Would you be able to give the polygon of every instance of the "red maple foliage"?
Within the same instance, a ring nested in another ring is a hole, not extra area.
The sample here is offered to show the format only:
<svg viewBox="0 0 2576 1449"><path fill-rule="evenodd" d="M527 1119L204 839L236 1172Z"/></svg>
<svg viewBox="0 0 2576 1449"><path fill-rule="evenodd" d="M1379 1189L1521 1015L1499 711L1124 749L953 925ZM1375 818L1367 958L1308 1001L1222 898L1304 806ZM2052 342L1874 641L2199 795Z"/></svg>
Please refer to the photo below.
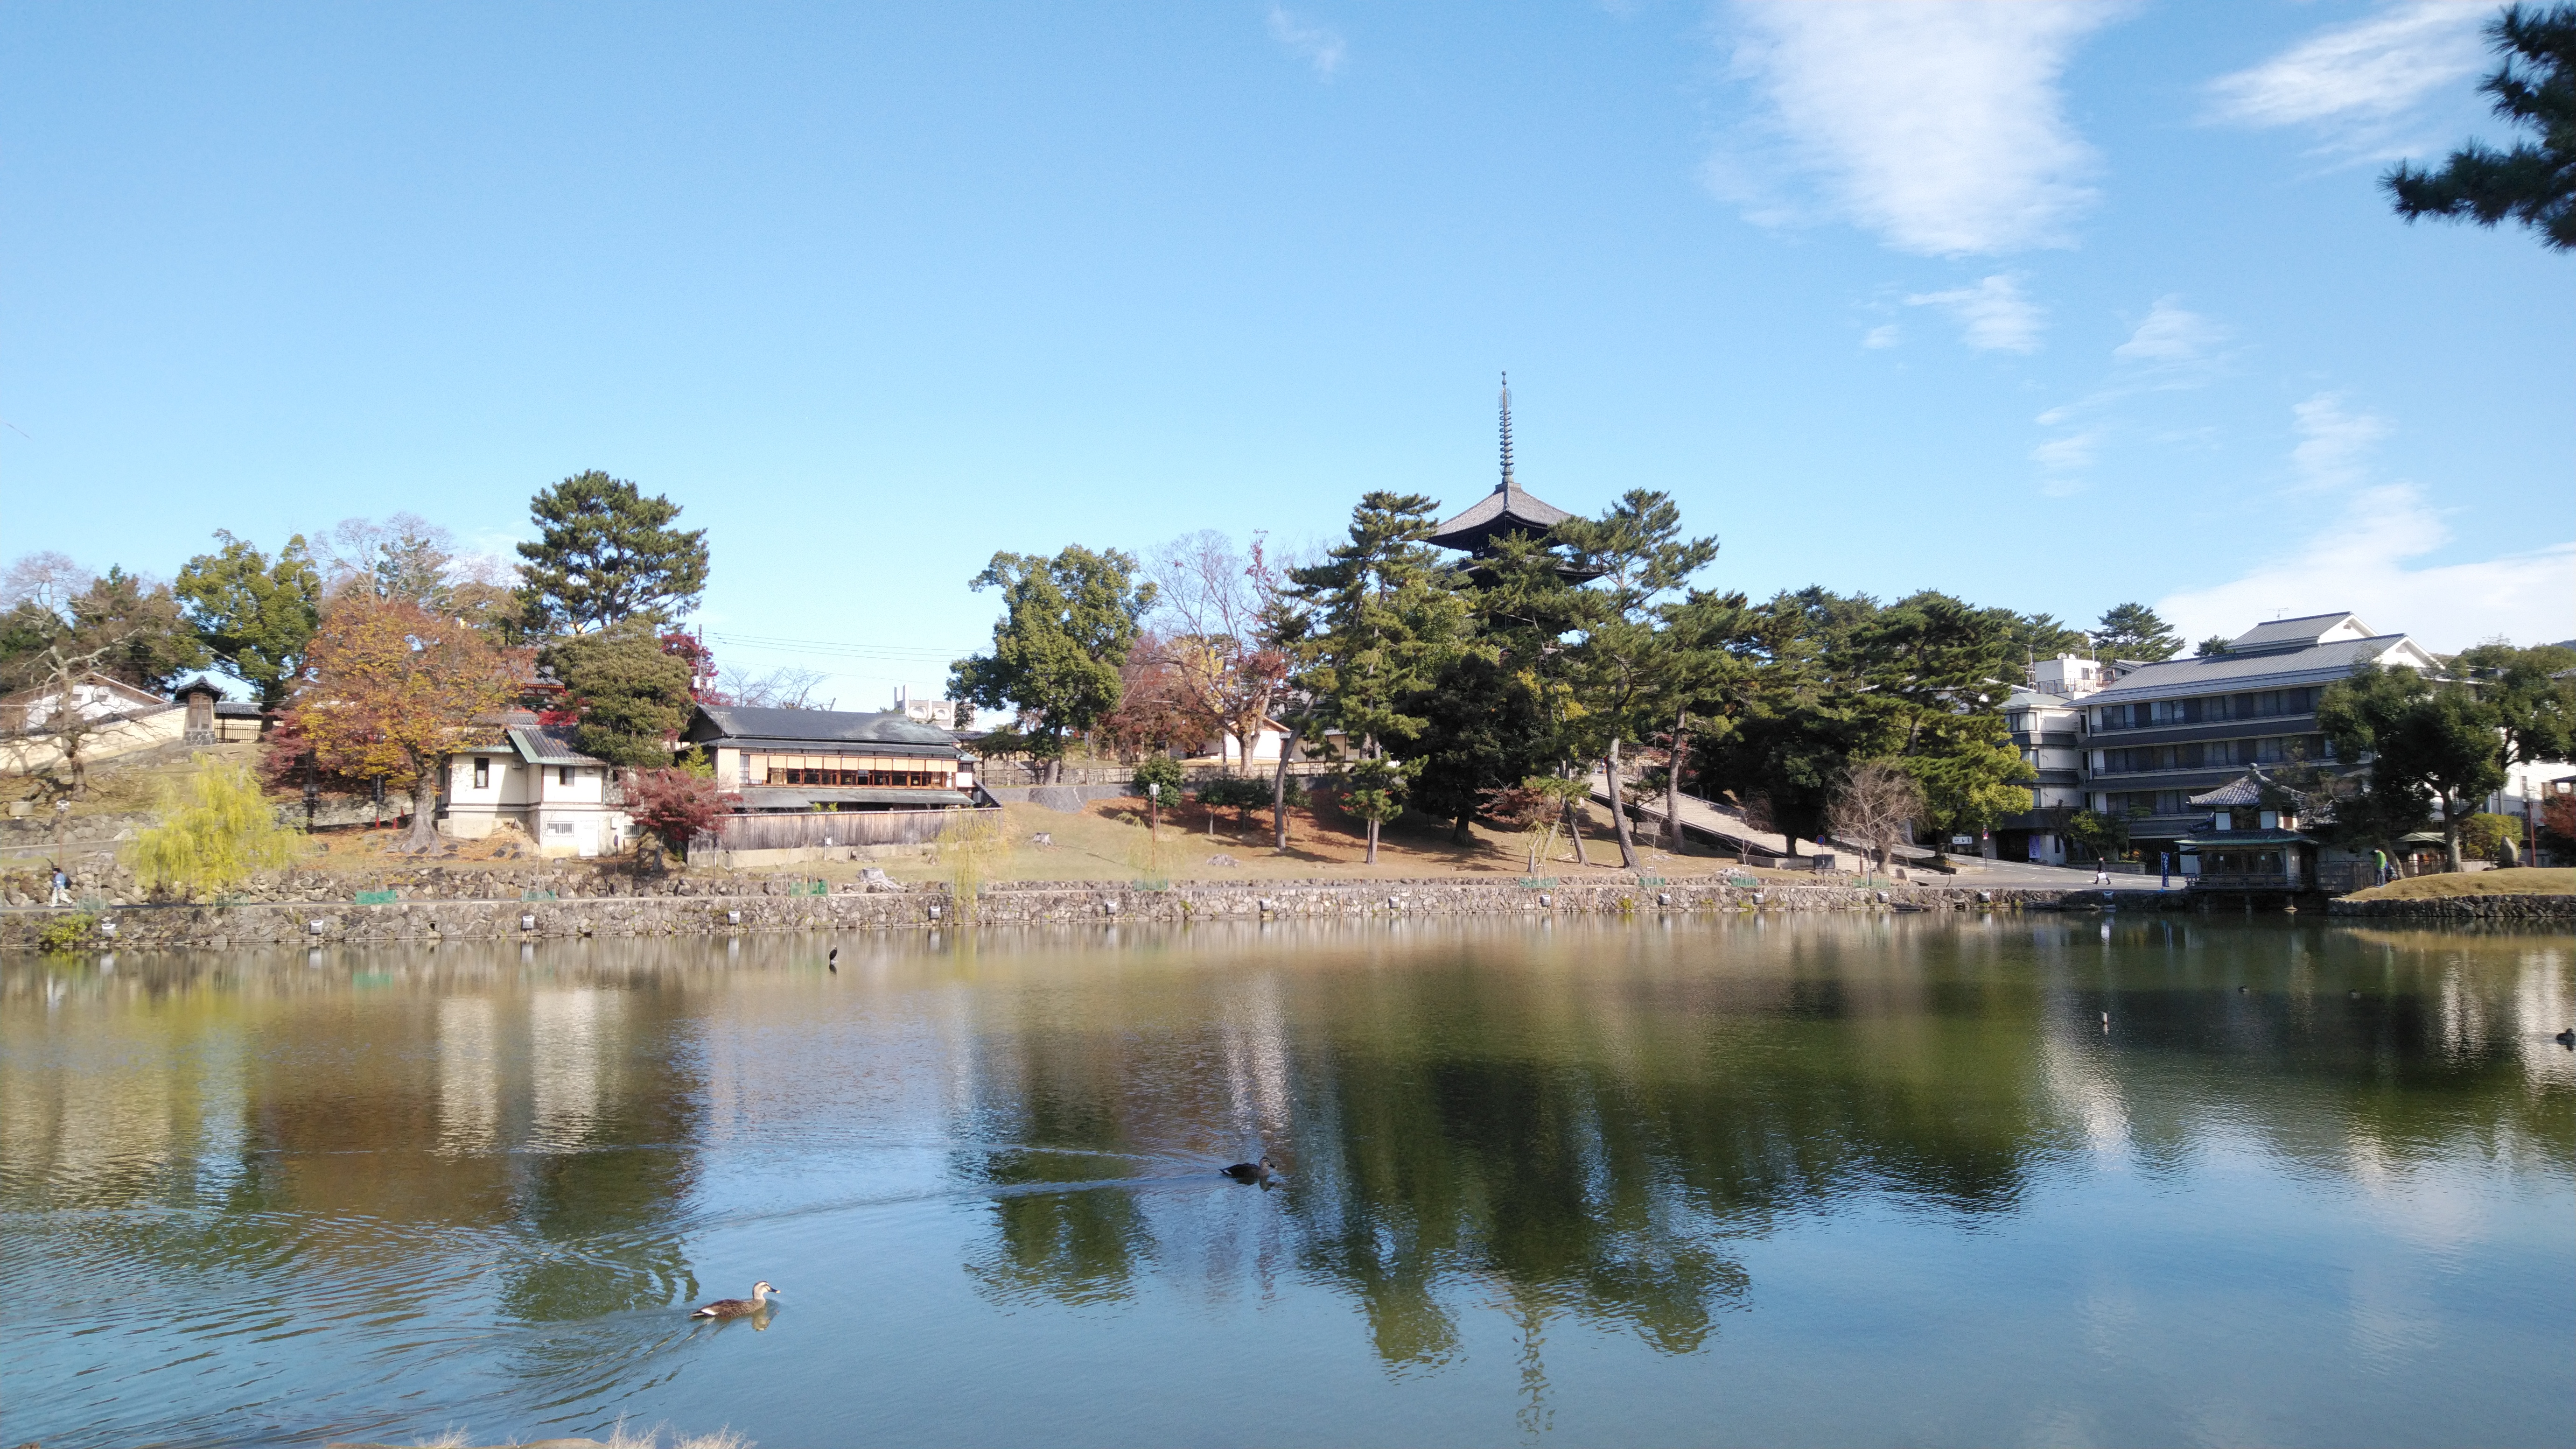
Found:
<svg viewBox="0 0 2576 1449"><path fill-rule="evenodd" d="M719 789L714 781L680 768L627 770L622 781L626 812L643 830L685 860L690 845L699 835L717 830L723 816L741 808L741 795Z"/></svg>

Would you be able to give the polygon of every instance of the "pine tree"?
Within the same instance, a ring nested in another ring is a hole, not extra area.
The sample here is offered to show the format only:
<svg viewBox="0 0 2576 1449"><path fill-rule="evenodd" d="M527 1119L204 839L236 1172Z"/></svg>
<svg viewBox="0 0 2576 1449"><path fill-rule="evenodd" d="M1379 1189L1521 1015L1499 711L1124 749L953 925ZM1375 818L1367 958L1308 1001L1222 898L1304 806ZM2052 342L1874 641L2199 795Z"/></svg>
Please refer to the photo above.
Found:
<svg viewBox="0 0 2576 1449"><path fill-rule="evenodd" d="M2091 635L2097 658L2105 660L2128 659L2149 662L2161 661L2179 653L2183 645L2165 621L2143 604L2132 602L2114 607L2103 614Z"/></svg>
<svg viewBox="0 0 2576 1449"><path fill-rule="evenodd" d="M2402 162L2381 178L2398 215L2410 222L2423 217L2470 220L2488 228L2512 218L2538 232L2545 247L2563 251L2576 247L2576 4L2528 8L2510 5L2486 28L2492 47L2505 62L2480 85L2498 117L2537 134L2501 152L2472 140L2450 154L2440 171L2428 171Z"/></svg>
<svg viewBox="0 0 2576 1449"><path fill-rule="evenodd" d="M1576 567L1597 577L1582 593L1588 606L1577 625L1582 637L1575 651L1588 727L1582 732L1586 762L1597 757L1605 774L1623 869L1636 870L1638 861L1624 795L1622 749L1625 743L1659 730L1669 708L1678 707L1684 672L1673 669L1676 637L1668 630L1661 608L1666 595L1683 587L1691 575L1714 559L1720 546L1714 537L1684 539L1678 509L1666 493L1632 489L1595 520L1567 519L1553 531Z"/></svg>
<svg viewBox="0 0 2576 1449"><path fill-rule="evenodd" d="M1349 798L1367 821L1367 861L1375 864L1382 825L1398 815L1413 772L1389 760L1390 753L1412 744L1428 727L1417 697L1434 682L1441 668L1467 646L1468 611L1458 575L1442 566L1427 540L1435 526L1436 503L1427 496L1371 491L1355 506L1346 540L1330 550L1324 563L1291 571L1292 589L1315 615L1315 632L1305 645L1304 685L1317 697L1319 722L1338 727L1359 747L1360 761L1351 774Z"/></svg>
<svg viewBox="0 0 2576 1449"><path fill-rule="evenodd" d="M670 526L682 510L663 496L643 497L635 484L592 470L567 478L535 495L530 508L541 537L516 547L523 560L519 598L525 622L549 632L587 632L639 615L664 623L696 607L706 585L710 560L704 530L682 531Z"/></svg>
<svg viewBox="0 0 2576 1449"><path fill-rule="evenodd" d="M273 560L253 545L218 530L219 551L193 557L181 571L173 588L195 633L223 670L255 689L264 708L276 708L290 696L304 667L304 655L320 622L321 580L302 535L292 536Z"/></svg>

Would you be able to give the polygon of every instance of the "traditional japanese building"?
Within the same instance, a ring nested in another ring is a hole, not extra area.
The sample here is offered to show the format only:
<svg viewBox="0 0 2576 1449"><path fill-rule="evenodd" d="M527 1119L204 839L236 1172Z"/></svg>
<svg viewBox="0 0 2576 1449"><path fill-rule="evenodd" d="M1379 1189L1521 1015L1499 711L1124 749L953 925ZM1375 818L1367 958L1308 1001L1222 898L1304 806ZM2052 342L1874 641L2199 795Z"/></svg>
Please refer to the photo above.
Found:
<svg viewBox="0 0 2576 1449"><path fill-rule="evenodd" d="M1510 393L1506 374L1500 398L1500 480L1492 492L1442 524L1428 541L1441 547L1465 552L1471 560L1489 556L1500 539L1516 535L1544 541L1558 524L1575 515L1539 499L1519 487L1514 471ZM1559 574L1576 581L1598 576L1595 572L1560 567Z"/></svg>
<svg viewBox="0 0 2576 1449"><path fill-rule="evenodd" d="M861 811L965 806L972 803L972 761L949 731L912 718L901 709L875 713L699 705L680 740L705 750L721 787L741 793L744 811Z"/></svg>
<svg viewBox="0 0 2576 1449"><path fill-rule="evenodd" d="M2185 872L2195 890L2302 891L2316 887L2320 842L2300 832L2297 814L2284 808L2264 771L2259 766L2218 789L2190 796L2187 803L2193 810L2207 812L2205 822L2173 843L2186 857Z"/></svg>

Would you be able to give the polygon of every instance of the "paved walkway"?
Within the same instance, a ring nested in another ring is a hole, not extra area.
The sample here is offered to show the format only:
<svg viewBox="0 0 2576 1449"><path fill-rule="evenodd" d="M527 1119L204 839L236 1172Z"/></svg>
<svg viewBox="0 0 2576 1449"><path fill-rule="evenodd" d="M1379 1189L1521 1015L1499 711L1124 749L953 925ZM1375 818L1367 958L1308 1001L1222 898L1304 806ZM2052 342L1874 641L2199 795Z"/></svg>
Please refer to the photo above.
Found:
<svg viewBox="0 0 2576 1449"><path fill-rule="evenodd" d="M1933 877L1958 885L2031 886L2059 889L2080 889L2095 884L2092 869L1952 856L1958 875ZM1680 798L1682 829L1734 848L1776 857L1789 854L1788 844L1780 834L1753 828L1732 808L1687 794ZM2111 888L2122 890L2158 890L2158 876L2113 875ZM1893 863L1912 864L1931 861L1935 853L1922 846L1900 845L1892 852ZM1591 779L1593 799L1606 807L1611 801L1605 772L1596 770ZM1857 843L1837 840L1833 848L1848 860L1868 858L1867 849ZM1802 858L1813 854L1817 847L1808 842L1801 846ZM2176 875L2170 889L2184 889L2184 878ZM1651 813L1660 820L1663 802L1658 799Z"/></svg>

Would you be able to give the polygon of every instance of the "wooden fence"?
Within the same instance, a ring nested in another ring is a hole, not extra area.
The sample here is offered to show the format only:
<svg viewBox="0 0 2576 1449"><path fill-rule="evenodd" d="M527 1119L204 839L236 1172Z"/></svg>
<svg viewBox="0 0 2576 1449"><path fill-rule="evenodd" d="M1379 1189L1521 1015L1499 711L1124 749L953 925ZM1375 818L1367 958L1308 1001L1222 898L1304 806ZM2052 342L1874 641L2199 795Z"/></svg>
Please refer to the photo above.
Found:
<svg viewBox="0 0 2576 1449"><path fill-rule="evenodd" d="M725 850L760 850L816 847L921 844L936 840L953 823L964 816L999 816L999 810L989 807L842 812L745 813L722 817L714 831L699 835L696 846Z"/></svg>
<svg viewBox="0 0 2576 1449"><path fill-rule="evenodd" d="M1060 781L1045 780L1046 767L1017 759L994 759L977 761L977 780L988 787L1017 787L1051 783L1071 786L1124 785L1132 782L1134 766L1107 762L1064 765ZM1216 779L1233 777L1241 772L1214 764L1185 764L1184 777L1189 788ZM1288 773L1299 778L1326 775L1341 767L1329 759L1291 762ZM1250 776L1266 782L1273 778L1276 761L1256 761Z"/></svg>

